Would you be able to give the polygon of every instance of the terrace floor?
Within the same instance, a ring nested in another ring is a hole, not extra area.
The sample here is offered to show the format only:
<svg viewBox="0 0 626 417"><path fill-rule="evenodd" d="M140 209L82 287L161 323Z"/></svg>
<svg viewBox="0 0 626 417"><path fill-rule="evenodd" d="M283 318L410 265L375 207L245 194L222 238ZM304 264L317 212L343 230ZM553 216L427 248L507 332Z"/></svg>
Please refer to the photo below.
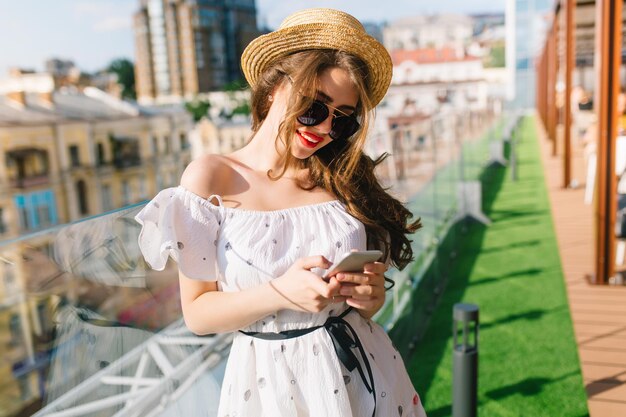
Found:
<svg viewBox="0 0 626 417"><path fill-rule="evenodd" d="M575 189L566 189L562 187L562 158L552 156L551 144L546 137L542 125L538 123L537 128L545 176L562 265L563 271L585 387L591 417L619 417L626 416L626 286L598 286L589 284L586 277L593 272L594 249L593 244L593 206L584 204L585 182L585 163L581 146L574 146L573 178L578 180L580 187Z"/></svg>
<svg viewBox="0 0 626 417"><path fill-rule="evenodd" d="M453 306L459 302L476 304L480 309L478 400L478 415L494 417L545 416L588 417L587 398L570 311L561 259L545 178L548 174L542 166L538 134L533 117L524 117L515 134L516 176L512 175L513 163L504 167L492 165L484 167L479 179L482 184L482 210L492 223L487 226L473 221L459 222L447 235L443 244L452 239L455 256L446 256L450 249L443 252L440 260L432 268L432 281L444 281L444 289L429 292L429 273L423 280L407 312L389 332L396 344L402 348L403 336L414 331L414 311L440 294L439 301L432 311L428 327L409 356L407 366L415 386L423 401L429 417L448 417L452 414L453 356L453 343L451 335ZM578 235L578 241L590 240L589 236ZM506 146L506 156L510 158L510 148Z"/></svg>

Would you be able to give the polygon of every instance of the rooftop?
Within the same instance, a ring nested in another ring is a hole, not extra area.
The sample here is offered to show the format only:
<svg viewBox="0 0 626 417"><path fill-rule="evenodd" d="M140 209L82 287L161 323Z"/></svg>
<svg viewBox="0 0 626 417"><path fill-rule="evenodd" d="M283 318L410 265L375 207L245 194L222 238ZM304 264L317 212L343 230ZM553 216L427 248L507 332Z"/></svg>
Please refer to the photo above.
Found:
<svg viewBox="0 0 626 417"><path fill-rule="evenodd" d="M477 57L465 55L465 53L453 48L443 48L441 49L429 48L424 49L408 50L394 50L390 52L392 60L394 66L398 65L406 61L410 61L420 64L447 63L474 61L480 61L481 59Z"/></svg>
<svg viewBox="0 0 626 417"><path fill-rule="evenodd" d="M56 88L51 76L45 73L31 74L21 74L11 77L0 82L0 127L21 126L33 126L67 122L117 120L142 116L147 117L160 114L177 113L183 111L182 105L174 105L155 107L142 106L131 102L118 99L94 87L88 87L81 89L74 87L66 87Z"/></svg>

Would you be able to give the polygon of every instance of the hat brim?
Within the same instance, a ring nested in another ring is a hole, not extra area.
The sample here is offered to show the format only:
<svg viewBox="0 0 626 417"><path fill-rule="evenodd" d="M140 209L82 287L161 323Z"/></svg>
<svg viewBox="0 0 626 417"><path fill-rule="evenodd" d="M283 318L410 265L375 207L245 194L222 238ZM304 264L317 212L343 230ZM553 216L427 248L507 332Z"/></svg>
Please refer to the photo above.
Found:
<svg viewBox="0 0 626 417"><path fill-rule="evenodd" d="M376 39L362 32L347 26L332 25L321 23L309 23L284 28L261 36L255 39L247 46L242 55L241 62L243 74L250 85L254 87L261 74L274 62L283 57L295 52L306 50L325 49L333 49L347 52L360 58L368 67L370 80L365 81L370 89L370 99L373 108L382 100L386 93L392 79L392 62L388 52Z"/></svg>

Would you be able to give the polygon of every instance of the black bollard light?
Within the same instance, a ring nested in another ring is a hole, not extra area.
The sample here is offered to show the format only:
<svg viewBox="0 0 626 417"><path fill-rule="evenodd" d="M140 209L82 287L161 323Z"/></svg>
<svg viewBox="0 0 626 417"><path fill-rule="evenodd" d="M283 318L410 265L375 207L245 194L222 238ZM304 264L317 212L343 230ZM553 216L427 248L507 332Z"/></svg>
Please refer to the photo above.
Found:
<svg viewBox="0 0 626 417"><path fill-rule="evenodd" d="M477 417L478 359L479 306L471 304L456 303L453 308L453 390L452 417ZM470 336L473 331L473 343Z"/></svg>

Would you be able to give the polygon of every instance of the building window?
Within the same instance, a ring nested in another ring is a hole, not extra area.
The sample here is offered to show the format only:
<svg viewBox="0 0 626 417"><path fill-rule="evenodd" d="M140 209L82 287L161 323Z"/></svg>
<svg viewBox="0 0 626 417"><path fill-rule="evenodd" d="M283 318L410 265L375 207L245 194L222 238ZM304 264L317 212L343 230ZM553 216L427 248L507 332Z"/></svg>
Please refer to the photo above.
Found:
<svg viewBox="0 0 626 417"><path fill-rule="evenodd" d="M4 220L4 208L0 207L0 234L3 234L7 232L7 228L6 224Z"/></svg>
<svg viewBox="0 0 626 417"><path fill-rule="evenodd" d="M76 191L78 198L79 207L79 211L81 215L87 215L89 212L88 208L87 193L87 188L86 184L84 180L79 180L76 184Z"/></svg>
<svg viewBox="0 0 626 417"><path fill-rule="evenodd" d="M112 162L116 168L121 169L129 167L137 166L141 164L141 159L139 142L138 138L115 136L110 133L109 138L111 144L113 157Z"/></svg>
<svg viewBox="0 0 626 417"><path fill-rule="evenodd" d="M516 64L516 69L526 69L530 68L530 60L527 58L518 58Z"/></svg>
<svg viewBox="0 0 626 417"><path fill-rule="evenodd" d="M131 198L131 193L129 181L125 180L123 181L122 182L122 199L123 206L126 206L130 204Z"/></svg>
<svg viewBox="0 0 626 417"><path fill-rule="evenodd" d="M188 149L189 147L189 143L187 139L187 137L185 133L181 133L180 136L180 146L182 150Z"/></svg>
<svg viewBox="0 0 626 417"><path fill-rule="evenodd" d="M171 138L167 137L165 139L165 154L168 155L170 154L171 150Z"/></svg>
<svg viewBox="0 0 626 417"><path fill-rule="evenodd" d="M26 187L34 185L40 185L47 182L46 177L49 171L48 151L34 148L24 148L11 151L6 153L6 166L7 176L12 186L19 187ZM45 179L44 183L41 179Z"/></svg>
<svg viewBox="0 0 626 417"><path fill-rule="evenodd" d="M50 189L45 191L35 192L27 194L14 194L14 201L19 217L19 223L22 230L26 231L56 224L58 219L56 208L56 203L54 195Z"/></svg>
<svg viewBox="0 0 626 417"><path fill-rule="evenodd" d="M146 191L145 181L140 178L138 179L139 189L139 196L141 200L146 199L147 196Z"/></svg>
<svg viewBox="0 0 626 417"><path fill-rule="evenodd" d="M22 330L21 321L19 315L14 313L10 316L9 325L10 340L9 342L12 347L19 346L22 342Z"/></svg>
<svg viewBox="0 0 626 417"><path fill-rule="evenodd" d="M527 0L517 0L516 3L516 11L523 12L528 12L529 10L529 1Z"/></svg>
<svg viewBox="0 0 626 417"><path fill-rule="evenodd" d="M96 147L96 158L97 158L96 162L97 166L101 166L105 164L105 157L104 146L102 143L98 143Z"/></svg>
<svg viewBox="0 0 626 417"><path fill-rule="evenodd" d="M29 212L27 208L28 207L21 207L19 208L18 208L20 219L20 226L21 230L28 230L32 228L30 220Z"/></svg>
<svg viewBox="0 0 626 417"><path fill-rule="evenodd" d="M47 227L53 224L51 219L49 207L45 205L40 205L36 208L40 223L40 227Z"/></svg>
<svg viewBox="0 0 626 417"><path fill-rule="evenodd" d="M37 304L37 316L41 329L42 334L46 334L50 327L49 316L47 307L46 302L42 301Z"/></svg>
<svg viewBox="0 0 626 417"><path fill-rule="evenodd" d="M70 159L71 167L79 167L80 165L79 151L79 147L76 145L72 145L69 147Z"/></svg>
<svg viewBox="0 0 626 417"><path fill-rule="evenodd" d="M103 184L101 190L101 194L103 209L105 212L109 211L113 209L113 205L111 192L111 188L109 184Z"/></svg>
<svg viewBox="0 0 626 417"><path fill-rule="evenodd" d="M154 155L158 155L159 151L158 144L158 137L156 136L152 136L152 150Z"/></svg>
<svg viewBox="0 0 626 417"><path fill-rule="evenodd" d="M3 274L3 283L5 291L5 294L10 295L13 293L13 289L15 284L15 273L14 269L15 269L14 265L8 261L4 261L2 264Z"/></svg>

